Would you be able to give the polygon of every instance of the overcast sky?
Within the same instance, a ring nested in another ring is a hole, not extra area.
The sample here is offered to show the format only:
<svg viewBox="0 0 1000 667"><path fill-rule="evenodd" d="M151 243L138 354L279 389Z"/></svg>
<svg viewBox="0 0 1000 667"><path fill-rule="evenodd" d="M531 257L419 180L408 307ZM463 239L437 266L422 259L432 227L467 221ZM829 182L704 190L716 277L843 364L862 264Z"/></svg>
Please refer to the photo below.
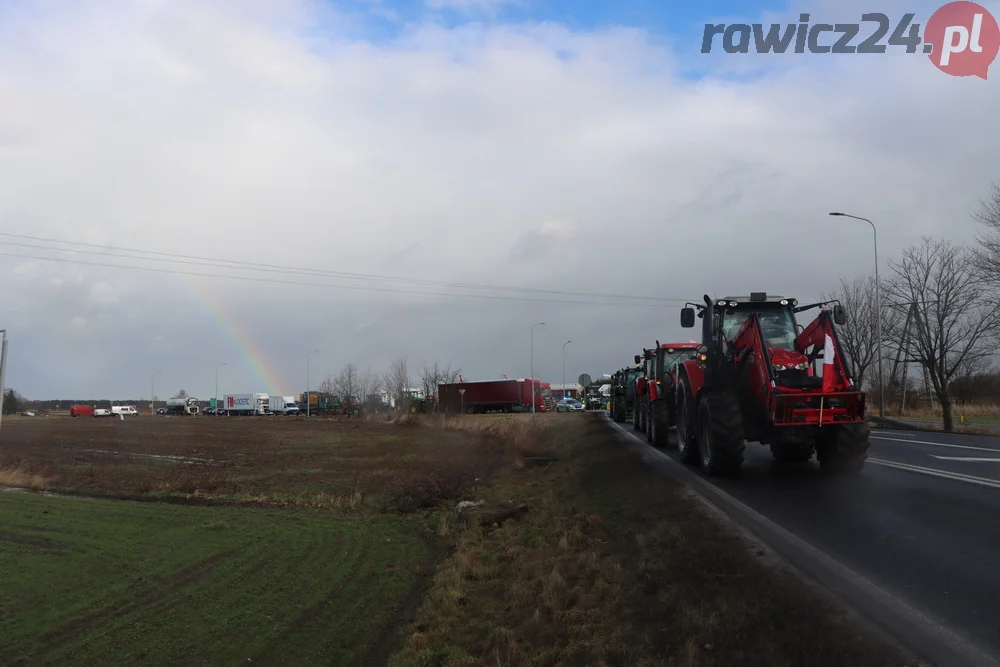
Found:
<svg viewBox="0 0 1000 667"><path fill-rule="evenodd" d="M221 392L299 393L306 388L306 353L311 350L311 385L350 362L383 370L394 357L407 356L414 374L424 360L461 366L465 380L528 376L533 322L536 376L561 383L564 341L567 379L615 371L655 340L690 340L679 326L679 302L569 295L565 292L687 299L760 290L811 299L873 266L871 229L864 223L826 216L837 209L876 220L883 276L890 260L924 234L971 242L977 230L968 212L1000 173L1000 64L989 80L945 75L922 56L891 46L885 55L736 55L699 53L704 22L793 22L806 9L815 23L856 22L866 10L927 20L937 4L822 0L811 5L745 2L683 3L470 0L303 2L293 0L38 2L5 0L0 9L0 231L91 246L1 236L2 322L10 340L7 383L30 398L148 398L153 371L161 398L183 388L202 399L213 396L218 363ZM188 256L135 256L94 245ZM455 284L548 290L552 292L488 291ZM229 261L229 266L200 266L192 257Z"/></svg>

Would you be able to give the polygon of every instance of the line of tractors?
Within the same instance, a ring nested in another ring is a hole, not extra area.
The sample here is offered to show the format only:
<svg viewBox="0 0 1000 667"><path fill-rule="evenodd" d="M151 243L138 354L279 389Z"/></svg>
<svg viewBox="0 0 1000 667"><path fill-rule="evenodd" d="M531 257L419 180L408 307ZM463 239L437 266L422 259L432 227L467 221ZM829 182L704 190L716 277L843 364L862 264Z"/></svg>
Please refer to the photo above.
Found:
<svg viewBox="0 0 1000 667"><path fill-rule="evenodd" d="M704 304L688 303L681 311L681 327L692 329L701 318L701 342L659 343L633 358L635 365L623 368L612 376L611 417L618 423L630 421L657 448L671 447L667 430L676 426L678 454L683 463L701 466L709 475L734 475L741 470L747 440L769 446L774 458L782 462L806 462L815 455L823 472L850 473L861 471L868 457L869 431L866 414L867 395L854 385L849 373L850 366L837 336L836 326L846 324L846 313L838 301L799 305L796 299L755 292L746 297L704 298ZM805 327L798 324L794 314L819 307L819 315Z"/></svg>

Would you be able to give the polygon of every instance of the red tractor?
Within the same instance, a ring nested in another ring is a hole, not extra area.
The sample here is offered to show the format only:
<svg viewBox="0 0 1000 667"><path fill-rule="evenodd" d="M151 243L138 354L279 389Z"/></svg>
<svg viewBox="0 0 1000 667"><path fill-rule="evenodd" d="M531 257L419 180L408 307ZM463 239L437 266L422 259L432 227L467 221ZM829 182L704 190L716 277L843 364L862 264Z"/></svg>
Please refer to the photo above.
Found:
<svg viewBox="0 0 1000 667"><path fill-rule="evenodd" d="M695 342L662 344L656 340L656 347L643 352L648 359L645 380L641 388L642 404L645 411L641 418L647 440L660 448L667 446L669 428L676 424L675 408L676 404L675 394L677 371L681 361L694 358L701 344ZM641 358L637 354L636 364Z"/></svg>
<svg viewBox="0 0 1000 667"><path fill-rule="evenodd" d="M646 423L646 418L649 408L647 385L652 372L653 354L653 349L644 349L642 355L636 355L634 359L636 364L640 369L639 374L635 382L635 400L632 415L632 422L635 430L644 432L647 428Z"/></svg>
<svg viewBox="0 0 1000 667"><path fill-rule="evenodd" d="M778 461L808 461L814 452L823 471L836 473L861 471L866 461L869 444L869 428L866 418L866 394L854 386L834 325L846 323L844 308L835 301L798 306L795 299L752 292L749 297L728 297L714 301L705 295L705 305L689 304L681 312L682 327L694 327L696 314L702 319L703 341L695 358L681 362L677 378L676 407L679 453L685 463L698 463L711 475L734 474L741 468L746 440L767 444ZM794 313L824 306L816 319L799 331ZM816 363L822 357L823 377L816 376Z"/></svg>

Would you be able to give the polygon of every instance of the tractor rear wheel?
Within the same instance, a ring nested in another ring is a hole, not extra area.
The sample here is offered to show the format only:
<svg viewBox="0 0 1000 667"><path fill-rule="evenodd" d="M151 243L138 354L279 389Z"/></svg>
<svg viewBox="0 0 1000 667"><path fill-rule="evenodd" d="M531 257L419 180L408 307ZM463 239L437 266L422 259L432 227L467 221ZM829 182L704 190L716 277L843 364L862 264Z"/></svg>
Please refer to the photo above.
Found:
<svg viewBox="0 0 1000 667"><path fill-rule="evenodd" d="M830 428L833 432L826 435L823 440L817 443L817 457L823 471L832 474L847 474L860 472L863 468L868 456L870 426L866 423L860 424L844 424Z"/></svg>
<svg viewBox="0 0 1000 667"><path fill-rule="evenodd" d="M706 473L710 475L735 475L742 467L745 444L743 436L742 417L738 397L731 391L717 393L711 392L703 395L698 407L698 440L701 463Z"/></svg>
<svg viewBox="0 0 1000 667"><path fill-rule="evenodd" d="M612 414L615 422L619 422L620 423L625 421L625 416L624 401L619 398L614 401Z"/></svg>
<svg viewBox="0 0 1000 667"><path fill-rule="evenodd" d="M680 379L676 391L676 406L675 410L677 423L678 447L681 461L686 464L695 464L698 460L698 451L695 433L695 421L693 412L693 400L685 380Z"/></svg>
<svg viewBox="0 0 1000 667"><path fill-rule="evenodd" d="M651 434L650 439L654 447L662 449L668 445L668 429L667 420L668 406L662 399L652 403L650 427Z"/></svg>

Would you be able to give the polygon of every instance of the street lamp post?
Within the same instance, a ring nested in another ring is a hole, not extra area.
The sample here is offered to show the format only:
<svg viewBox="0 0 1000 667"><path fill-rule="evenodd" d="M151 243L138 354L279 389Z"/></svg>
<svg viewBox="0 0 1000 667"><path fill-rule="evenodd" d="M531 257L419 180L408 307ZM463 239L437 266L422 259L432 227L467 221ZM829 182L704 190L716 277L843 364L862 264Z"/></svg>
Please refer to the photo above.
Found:
<svg viewBox="0 0 1000 667"><path fill-rule="evenodd" d="M307 387L306 392L307 414L307 418L311 417L310 387L310 381L309 366L310 356L315 353L317 353L321 350L313 350L307 353L306 368L306 373L307 379L306 383Z"/></svg>
<svg viewBox="0 0 1000 667"><path fill-rule="evenodd" d="M158 369L151 374L151 390L150 413L151 415L155 415L155 377L157 373L161 373L163 369Z"/></svg>
<svg viewBox="0 0 1000 667"><path fill-rule="evenodd" d="M562 351L562 392L561 397L564 401L566 397L565 369L565 354L566 346L573 341L569 340L563 344Z"/></svg>
<svg viewBox="0 0 1000 667"><path fill-rule="evenodd" d="M877 230L875 224L869 219L840 212L832 212L828 215L835 216L846 217L866 222L872 227L873 233L876 292L876 309L878 348L879 400L879 416L884 418L885 414L884 399L884 381L882 361L882 346L883 342L882 331L882 315L880 301L881 288L879 279L878 268L877 239Z"/></svg>
<svg viewBox="0 0 1000 667"><path fill-rule="evenodd" d="M219 403L218 380L218 372L220 367L228 365L226 363L221 363L216 366L215 383L215 410L213 416L217 418L219 411Z"/></svg>
<svg viewBox="0 0 1000 667"><path fill-rule="evenodd" d="M0 331L0 355L0 421L2 421L3 398L6 390L5 382L8 342L6 336L6 328Z"/></svg>
<svg viewBox="0 0 1000 667"><path fill-rule="evenodd" d="M531 399L532 413L536 413L535 406L536 402L535 397L535 384L533 366L533 331L534 327L546 324L544 323L537 323L533 325L530 330L531 334L531 360L530 362L531 376L530 380L531 384L531 390L530 395Z"/></svg>

